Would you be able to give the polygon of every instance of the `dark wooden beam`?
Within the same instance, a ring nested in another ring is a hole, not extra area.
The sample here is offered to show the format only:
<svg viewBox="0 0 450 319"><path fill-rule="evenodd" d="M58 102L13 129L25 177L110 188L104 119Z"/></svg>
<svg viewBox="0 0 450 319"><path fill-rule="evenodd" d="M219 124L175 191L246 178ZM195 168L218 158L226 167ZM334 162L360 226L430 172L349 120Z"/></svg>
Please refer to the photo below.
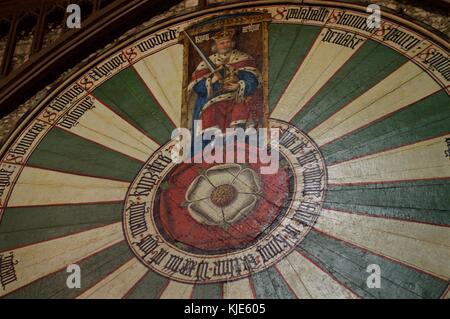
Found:
<svg viewBox="0 0 450 319"><path fill-rule="evenodd" d="M33 0L0 0L0 17L10 15L15 12L26 12L35 10L40 8L41 4L41 1ZM64 0L45 0L42 2L46 2L47 6L57 2L61 2Z"/></svg>
<svg viewBox="0 0 450 319"><path fill-rule="evenodd" d="M53 82L66 70L74 67L81 61L117 38L126 31L166 11L171 7L180 2L179 0L118 0L100 10L86 20L82 22L83 27L66 32L53 46L40 51L33 56L23 65L5 78L0 79L0 117L9 113L30 98L37 92ZM15 45L11 45L10 50L14 50ZM13 38L16 29L11 31ZM8 57L12 58L13 51Z"/></svg>
<svg viewBox="0 0 450 319"><path fill-rule="evenodd" d="M94 0L93 7L93 12L97 12L100 8L100 0Z"/></svg>
<svg viewBox="0 0 450 319"><path fill-rule="evenodd" d="M16 11L13 15L13 17L8 35L7 43L3 58L0 72L0 76L5 78L8 73L11 67L17 40L17 30L19 22L19 15Z"/></svg>
<svg viewBox="0 0 450 319"><path fill-rule="evenodd" d="M206 8L207 4L208 6L208 1L206 0L199 0L198 3L198 7L200 10Z"/></svg>
<svg viewBox="0 0 450 319"><path fill-rule="evenodd" d="M45 33L48 12L47 11L47 6L46 2L41 0L41 5L39 9L39 11L38 20L35 28L34 33L31 50L31 54L37 53L37 52L41 50Z"/></svg>

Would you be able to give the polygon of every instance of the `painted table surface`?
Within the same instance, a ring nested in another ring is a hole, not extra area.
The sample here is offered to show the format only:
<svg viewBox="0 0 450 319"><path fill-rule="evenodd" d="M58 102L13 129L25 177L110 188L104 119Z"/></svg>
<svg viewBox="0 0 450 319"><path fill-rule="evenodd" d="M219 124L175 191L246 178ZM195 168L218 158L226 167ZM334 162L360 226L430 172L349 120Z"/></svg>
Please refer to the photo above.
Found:
<svg viewBox="0 0 450 319"><path fill-rule="evenodd" d="M261 248L279 235L266 234L244 247L235 248L232 240L202 243L203 234L230 233L235 230L188 214L187 204L181 200L176 208L164 206L164 198L177 199L170 187L185 191L194 178L211 174L211 167L193 167L185 185L173 178L176 166L159 176L152 196L133 197L146 169L170 144L171 132L186 121L185 95L186 73L186 47L179 39L180 31L197 25L198 21L236 15L232 7L175 22L165 29L138 35L121 50L112 49L77 77L68 79L55 94L42 102L4 146L0 166L0 296L6 298L447 298L450 273L450 83L448 43L422 27L388 14L384 15L379 28L371 29L358 22L366 19L365 7L344 4L326 5L317 0L300 5L255 5L244 10L251 12L265 11L271 18L265 25L267 50L259 55L268 65L261 64L266 107L271 123L278 123L309 143L321 171L320 199L313 222L297 226L298 239L279 243L276 256L264 256ZM254 215L279 222L270 232L283 236L284 221L293 209L292 202L286 211L264 208L258 203L249 216L240 217L242 241L250 241L245 236ZM70 274L65 270L71 263L81 266L81 289L69 289L65 283ZM295 184L293 192L288 178L303 173L286 169L285 174L275 179L283 193L302 192ZM366 266L378 264L381 272L381 288L368 288ZM269 177L257 177L255 186L267 200L271 190ZM143 234L137 233L133 215L142 212ZM244 166L225 168L250 176ZM255 257L252 264L243 262L248 256Z"/></svg>

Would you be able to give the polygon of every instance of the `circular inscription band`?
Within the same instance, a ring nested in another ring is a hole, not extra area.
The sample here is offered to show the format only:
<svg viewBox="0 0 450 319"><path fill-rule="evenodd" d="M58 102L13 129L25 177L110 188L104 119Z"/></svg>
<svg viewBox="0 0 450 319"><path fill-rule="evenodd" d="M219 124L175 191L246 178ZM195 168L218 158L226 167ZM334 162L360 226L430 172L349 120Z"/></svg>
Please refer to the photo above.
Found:
<svg viewBox="0 0 450 319"><path fill-rule="evenodd" d="M128 243L135 254L146 266L164 276L183 282L217 282L235 280L265 269L274 264L291 252L303 239L317 220L321 210L327 183L327 176L325 163L315 143L304 133L295 127L284 122L271 120L269 125L280 130L279 148L280 160L278 172L267 175L260 174L260 164L193 164L187 163L175 164L171 159L171 151L176 142L169 142L152 155L143 167L128 190L123 213L123 225Z"/></svg>

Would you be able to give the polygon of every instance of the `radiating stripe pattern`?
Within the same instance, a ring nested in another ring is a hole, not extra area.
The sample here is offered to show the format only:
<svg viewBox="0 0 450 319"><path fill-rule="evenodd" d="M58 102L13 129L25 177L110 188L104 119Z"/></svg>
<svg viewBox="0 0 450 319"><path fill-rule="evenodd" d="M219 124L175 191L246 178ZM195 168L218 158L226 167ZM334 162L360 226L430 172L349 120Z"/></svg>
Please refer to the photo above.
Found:
<svg viewBox="0 0 450 319"><path fill-rule="evenodd" d="M386 257L374 254L369 251L353 245L324 233L314 231L309 233L306 239L299 245L298 250L301 254L309 258L319 267L328 273L332 277L358 296L365 298L439 298L447 287L447 281L422 272L414 268L410 268L403 265ZM380 288L375 289L367 284L367 280L370 274L366 269L371 265L378 265L381 271L381 283Z"/></svg>
<svg viewBox="0 0 450 319"><path fill-rule="evenodd" d="M121 231L121 222L109 225L46 241L21 247L13 250L13 255L17 262L15 269L17 280L0 292L0 296L5 295L27 285L28 285L41 278L66 269L69 265L74 264L123 240L123 235Z"/></svg>
<svg viewBox="0 0 450 319"><path fill-rule="evenodd" d="M370 36L357 35L359 40L350 45L329 41L330 28L326 21L322 26L299 21L285 23L269 22L267 84L267 102L271 118L287 122L308 134L317 145L326 164L327 174L326 194L320 214L306 237L281 260L269 266L258 264L248 277L219 282L183 282L161 274L141 262L133 253L124 235L122 222L125 198L130 185L147 160L170 140L172 131L183 123L183 85L186 57L181 41L129 64L86 94L86 99L74 103L63 117L51 126L48 132L33 144L34 149L14 181L8 179L8 171L0 170L0 191L13 184L12 191L0 205L0 298L159 299L266 299L449 298L450 258L450 112L449 83L440 83L431 76L432 68L426 69L407 53L395 50ZM74 264L81 268L81 287L69 289L67 267ZM379 270L380 287L374 288L368 283L372 273L368 269L375 265Z"/></svg>

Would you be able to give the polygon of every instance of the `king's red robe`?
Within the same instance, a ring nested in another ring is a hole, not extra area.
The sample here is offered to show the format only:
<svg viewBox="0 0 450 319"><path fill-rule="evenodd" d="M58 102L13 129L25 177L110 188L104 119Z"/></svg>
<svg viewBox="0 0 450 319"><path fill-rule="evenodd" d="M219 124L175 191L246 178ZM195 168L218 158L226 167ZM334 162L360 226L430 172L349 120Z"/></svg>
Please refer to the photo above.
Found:
<svg viewBox="0 0 450 319"><path fill-rule="evenodd" d="M193 91L197 96L193 115L193 120L202 120L202 128L203 132L211 128L220 128L224 133L227 128L234 127L241 125L245 127L256 127L260 126L263 107L261 75L256 66L255 60L249 55L234 49L228 56L221 55L217 53L210 56L209 58L217 68L224 64L231 66L236 70L238 81L238 89L233 92L223 92L220 82L212 83L211 73L204 62L201 62L193 73L189 89ZM193 125L194 132L198 134L200 133Z"/></svg>

